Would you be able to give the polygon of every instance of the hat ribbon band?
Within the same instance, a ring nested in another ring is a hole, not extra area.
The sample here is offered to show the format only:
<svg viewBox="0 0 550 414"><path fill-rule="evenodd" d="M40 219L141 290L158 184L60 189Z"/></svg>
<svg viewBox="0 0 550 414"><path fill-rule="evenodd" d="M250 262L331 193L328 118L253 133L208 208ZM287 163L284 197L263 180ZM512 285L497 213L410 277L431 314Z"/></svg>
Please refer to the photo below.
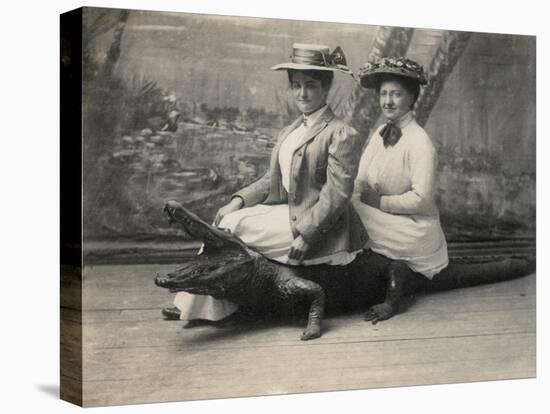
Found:
<svg viewBox="0 0 550 414"><path fill-rule="evenodd" d="M315 52L299 49L294 49L292 57L291 55L291 60L293 63L304 64L310 64L320 66L327 66L326 61L323 54L319 52Z"/></svg>

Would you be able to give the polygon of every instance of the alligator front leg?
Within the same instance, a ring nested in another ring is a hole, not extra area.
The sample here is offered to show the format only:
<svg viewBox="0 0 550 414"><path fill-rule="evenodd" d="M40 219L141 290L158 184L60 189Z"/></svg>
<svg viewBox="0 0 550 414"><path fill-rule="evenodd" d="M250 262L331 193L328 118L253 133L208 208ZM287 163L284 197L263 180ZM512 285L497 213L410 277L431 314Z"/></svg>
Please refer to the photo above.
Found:
<svg viewBox="0 0 550 414"><path fill-rule="evenodd" d="M316 283L299 277L288 272L284 272L276 278L275 285L278 296L285 300L296 300L305 299L310 301L310 305L307 326L302 335L300 340L310 340L320 337L322 333L322 328L321 328L325 305L325 295L321 286Z"/></svg>
<svg viewBox="0 0 550 414"><path fill-rule="evenodd" d="M398 311L405 292L405 287L408 280L407 279L413 276L412 272L406 263L398 261L390 263L384 273L384 276L386 280L386 293L385 302L377 304L368 309L364 317L365 321L369 321L375 324L381 321L386 320L395 315Z"/></svg>

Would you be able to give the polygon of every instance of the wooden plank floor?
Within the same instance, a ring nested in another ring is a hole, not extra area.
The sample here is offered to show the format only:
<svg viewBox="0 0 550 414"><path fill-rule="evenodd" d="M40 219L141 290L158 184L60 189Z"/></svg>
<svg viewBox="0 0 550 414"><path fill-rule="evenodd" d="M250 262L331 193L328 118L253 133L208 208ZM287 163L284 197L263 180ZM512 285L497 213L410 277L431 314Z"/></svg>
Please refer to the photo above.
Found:
<svg viewBox="0 0 550 414"><path fill-rule="evenodd" d="M83 401L86 406L107 405L320 391L531 377L535 376L535 275L504 283L420 296L407 312L374 326L362 321L362 312L327 316L323 338L308 342L299 341L303 325L293 320L270 323L250 323L222 328L207 326L184 330L180 321L164 321L160 315L160 308L171 305L173 295L153 285L153 274L174 270L174 265L104 265L85 268L83 296Z"/></svg>

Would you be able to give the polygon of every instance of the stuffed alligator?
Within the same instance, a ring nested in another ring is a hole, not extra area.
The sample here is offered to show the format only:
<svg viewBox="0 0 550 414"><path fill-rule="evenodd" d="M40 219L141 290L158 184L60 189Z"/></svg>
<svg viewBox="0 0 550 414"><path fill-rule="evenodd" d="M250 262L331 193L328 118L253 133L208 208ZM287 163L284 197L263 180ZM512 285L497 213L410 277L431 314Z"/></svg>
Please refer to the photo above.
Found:
<svg viewBox="0 0 550 414"><path fill-rule="evenodd" d="M317 265L313 266L289 266L269 260L246 245L239 238L228 232L210 225L175 201L169 201L164 208L171 222L180 223L189 235L205 244L203 251L179 269L165 276L155 276L155 284L172 292L185 291L193 294L210 295L217 299L227 299L243 307L259 312L268 312L301 303L309 307L308 322L301 339L308 340L320 337L322 333L322 321L325 310L368 309L364 318L374 323L387 319L397 313L406 297L415 293L440 291L508 280L524 276L534 271L535 258L515 257L471 257L464 259L451 259L449 266L431 280L423 277L404 280L395 280L395 273L388 269L388 262L381 262L376 255L368 251L362 253L348 266Z"/></svg>

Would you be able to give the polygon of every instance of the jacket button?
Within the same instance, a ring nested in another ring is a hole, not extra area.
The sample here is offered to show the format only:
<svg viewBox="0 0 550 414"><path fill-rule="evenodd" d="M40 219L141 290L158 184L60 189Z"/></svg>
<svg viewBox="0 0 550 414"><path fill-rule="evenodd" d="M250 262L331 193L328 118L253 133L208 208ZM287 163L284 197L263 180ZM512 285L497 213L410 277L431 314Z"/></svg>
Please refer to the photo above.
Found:
<svg viewBox="0 0 550 414"><path fill-rule="evenodd" d="M296 221L297 217L296 216L292 216L291 219L292 221Z"/></svg>
<svg viewBox="0 0 550 414"><path fill-rule="evenodd" d="M299 151L297 155L300 156L302 156L302 151Z"/></svg>

